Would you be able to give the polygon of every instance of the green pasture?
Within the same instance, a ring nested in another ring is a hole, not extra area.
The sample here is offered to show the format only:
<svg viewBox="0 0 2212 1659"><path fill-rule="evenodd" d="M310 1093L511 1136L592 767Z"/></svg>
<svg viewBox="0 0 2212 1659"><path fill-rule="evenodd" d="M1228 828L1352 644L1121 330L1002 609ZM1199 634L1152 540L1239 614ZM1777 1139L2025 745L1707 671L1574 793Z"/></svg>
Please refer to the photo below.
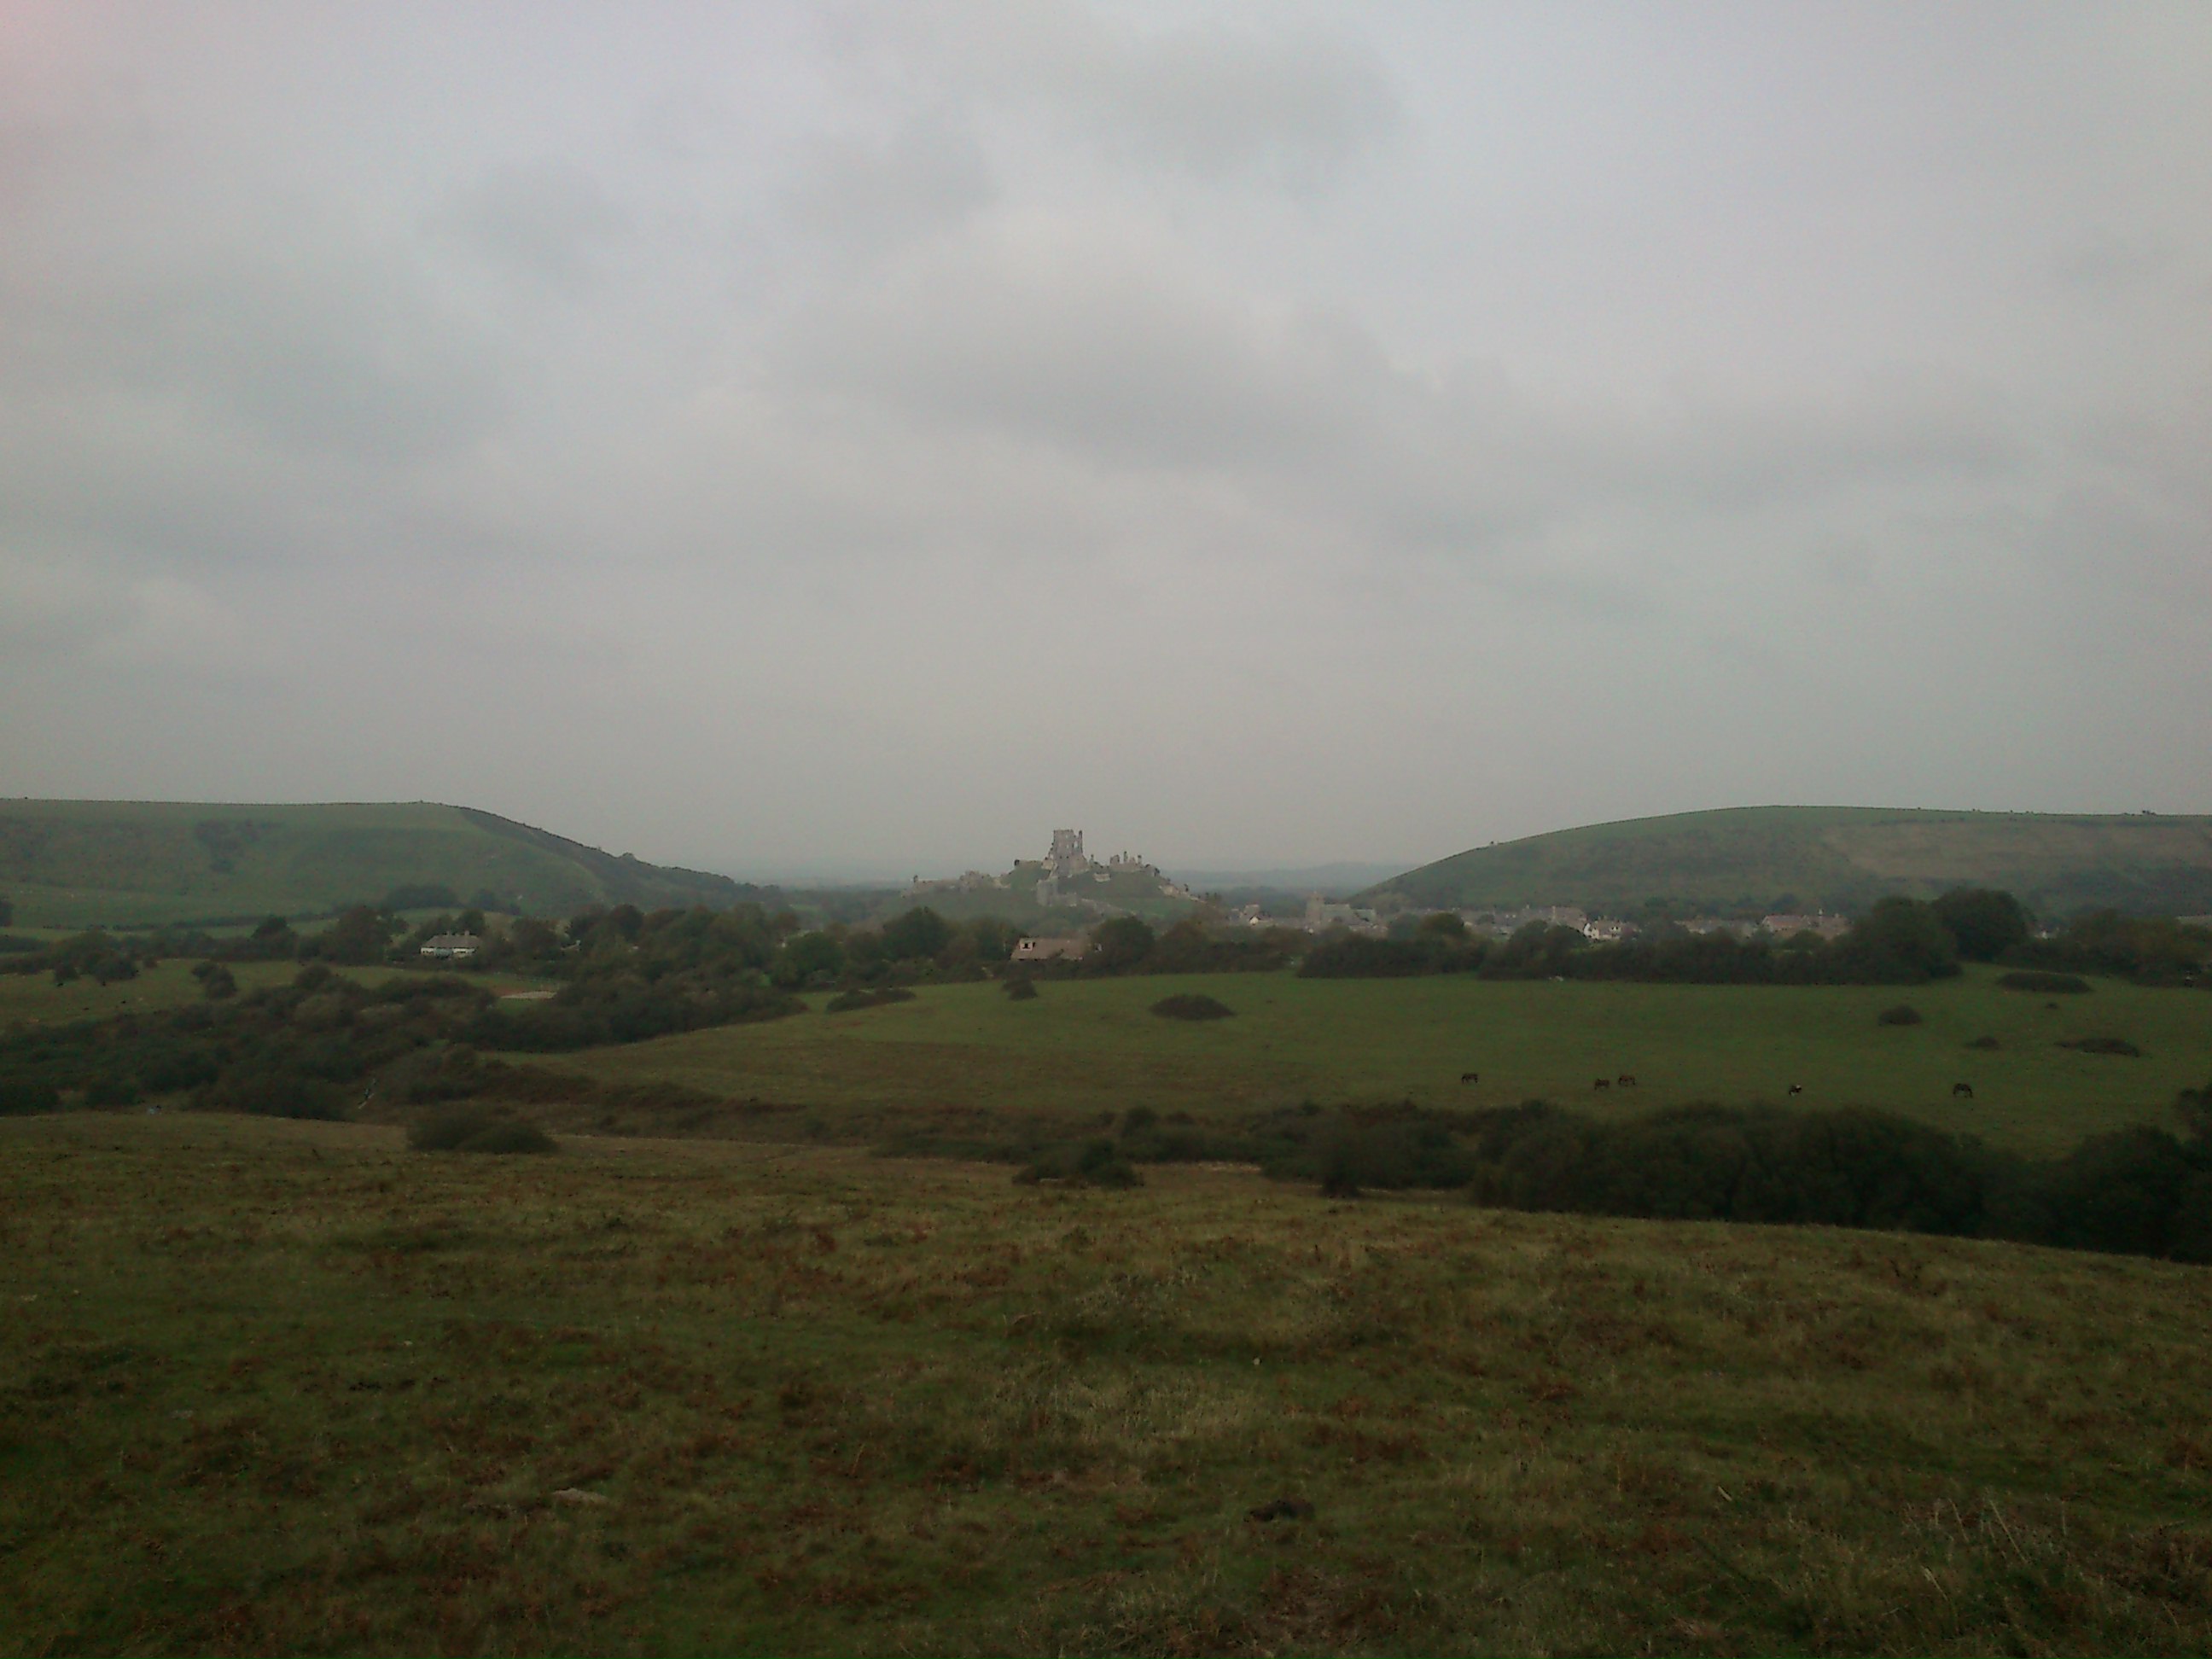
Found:
<svg viewBox="0 0 2212 1659"><path fill-rule="evenodd" d="M1127 1193L1015 1188L1003 1169L718 1142L571 1141L535 1160L410 1153L392 1129L235 1118L79 1115L0 1121L0 1597L9 1651L46 1653L1310 1652L2203 1653L2212 1644L2212 1429L2201 1380L2212 1279L2203 1269L1960 1241L1499 1214L1439 1198L1334 1205L1237 1171L1164 1168ZM1294 1518L1249 1518L1279 1498L1312 1506Z"/></svg>
<svg viewBox="0 0 2212 1659"><path fill-rule="evenodd" d="M0 975L0 1030L18 1023L53 1024L166 1009L204 1000L202 983L191 975L196 960L170 958L140 972L136 977L103 986L88 976L57 987L50 972ZM228 963L240 993L290 982L300 969L292 962Z"/></svg>
<svg viewBox="0 0 2212 1659"><path fill-rule="evenodd" d="M191 975L197 960L173 957L141 971L136 977L104 986L87 976L58 987L50 972L0 975L0 1030L15 1024L58 1024L131 1012L150 1012L204 1000L203 985ZM228 963L240 994L293 981L301 967L291 961ZM495 994L546 987L550 982L508 973L470 976ZM339 967L332 971L373 984L393 977L394 969L378 967Z"/></svg>
<svg viewBox="0 0 2212 1659"><path fill-rule="evenodd" d="M1607 1114L1695 1101L1789 1103L1793 1083L1807 1106L1877 1106L2023 1151L2063 1151L2087 1134L2137 1122L2166 1123L2175 1092L2212 1078L2212 995L2100 981L2092 994L2051 998L1998 989L1993 970L1972 969L1963 979L1917 988L1746 988L1485 981L1463 976L1367 981L1303 980L1285 973L1045 982L1036 1001L1010 1002L994 983L922 988L915 1001L860 1012L708 1030L562 1059L560 1063L607 1081L675 1080L716 1093L787 1103L835 1121L839 1113L890 1121L920 1113L1119 1112L1136 1104L1200 1115L1299 1103L1410 1099L1429 1105L1500 1105L1540 1097ZM1152 1016L1148 1006L1170 994L1202 989L1236 1009L1237 1018L1194 1026ZM2083 1036L2122 1036L2145 1051L2140 1060L2082 1054L2055 1045ZM1923 1014L1919 1026L1878 1026L1877 1012L1903 1000ZM1998 1039L1995 1052L1965 1047L1984 1035ZM1972 1101L1952 1097L1960 1081L1973 1087Z"/></svg>

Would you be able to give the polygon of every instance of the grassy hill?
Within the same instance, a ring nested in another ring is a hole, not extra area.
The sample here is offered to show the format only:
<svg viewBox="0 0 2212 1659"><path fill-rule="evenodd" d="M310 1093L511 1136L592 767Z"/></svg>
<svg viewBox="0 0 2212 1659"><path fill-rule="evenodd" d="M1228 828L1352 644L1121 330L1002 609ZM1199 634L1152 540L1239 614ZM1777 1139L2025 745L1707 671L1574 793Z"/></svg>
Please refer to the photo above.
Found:
<svg viewBox="0 0 2212 1659"><path fill-rule="evenodd" d="M1893 892L1929 897L1960 884L2009 889L2042 915L2108 906L2147 912L2192 913L2212 909L2212 816L2088 816L1837 807L1756 807L1690 813L1582 827L1468 850L1370 888L1362 902L1479 908L1565 903L1612 913L1638 909L1655 898L1695 909L1823 908L1848 912Z"/></svg>
<svg viewBox="0 0 2212 1659"><path fill-rule="evenodd" d="M153 924L325 911L349 902L380 900L402 887L446 887L459 902L541 915L559 915L593 903L633 902L644 908L696 903L728 905L747 890L726 877L648 865L474 809L427 803L284 805L152 802L21 800L0 802L0 896L13 901L17 925L33 927Z"/></svg>

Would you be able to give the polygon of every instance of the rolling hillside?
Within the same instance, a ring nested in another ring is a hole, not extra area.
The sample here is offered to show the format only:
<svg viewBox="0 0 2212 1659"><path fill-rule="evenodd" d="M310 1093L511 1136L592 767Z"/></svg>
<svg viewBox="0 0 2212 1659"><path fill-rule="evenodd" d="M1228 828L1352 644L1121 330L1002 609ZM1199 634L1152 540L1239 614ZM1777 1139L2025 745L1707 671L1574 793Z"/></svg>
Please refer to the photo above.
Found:
<svg viewBox="0 0 2212 1659"><path fill-rule="evenodd" d="M1564 903L1613 914L1639 908L1652 898L1696 909L1768 908L1855 910L1888 893L1929 896L1960 884L2006 887L2045 917L2106 906L2149 912L2212 911L2212 816L2083 816L1836 807L1759 807L1723 810L1588 826L1475 848L1421 867L1368 890L1362 902L1481 908Z"/></svg>
<svg viewBox="0 0 2212 1659"><path fill-rule="evenodd" d="M726 877L648 865L474 809L425 803L271 805L189 803L0 800L0 896L14 902L16 925L60 927L200 921L325 911L351 902L380 901L404 887L445 887L460 902L550 916L594 903L633 902L644 908L696 903L726 906L750 891Z"/></svg>

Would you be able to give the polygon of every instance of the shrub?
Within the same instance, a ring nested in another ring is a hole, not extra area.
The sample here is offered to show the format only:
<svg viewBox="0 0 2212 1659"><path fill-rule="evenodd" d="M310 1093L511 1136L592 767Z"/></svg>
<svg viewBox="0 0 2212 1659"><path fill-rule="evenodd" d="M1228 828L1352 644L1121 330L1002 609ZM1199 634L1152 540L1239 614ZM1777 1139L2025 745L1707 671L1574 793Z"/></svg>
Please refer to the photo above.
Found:
<svg viewBox="0 0 2212 1659"><path fill-rule="evenodd" d="M2137 1046L2124 1039L2109 1036L2087 1037L2069 1041L2061 1041L2056 1046L2092 1054L2126 1057L2141 1057L2142 1052Z"/></svg>
<svg viewBox="0 0 2212 1659"><path fill-rule="evenodd" d="M279 1065L234 1067L197 1091L193 1103L199 1108L295 1119L339 1120L346 1116L343 1097L329 1081Z"/></svg>
<svg viewBox="0 0 2212 1659"><path fill-rule="evenodd" d="M1325 1196L1352 1199L1366 1189L1449 1188L1465 1186L1475 1173L1476 1158L1461 1143L1455 1130L1466 1121L1405 1104L1281 1115L1263 1128L1257 1151L1264 1170L1271 1178L1317 1181Z"/></svg>
<svg viewBox="0 0 2212 1659"><path fill-rule="evenodd" d="M118 1107L135 1104L142 1097L137 1079L125 1074L110 1073L94 1078L86 1086L84 1097L86 1105L94 1107Z"/></svg>
<svg viewBox="0 0 2212 1659"><path fill-rule="evenodd" d="M1298 970L1300 977L1334 978L1413 976L1446 971L1453 964L1448 942L1434 933L1419 941L1372 938L1346 933L1319 942L1308 951Z"/></svg>
<svg viewBox="0 0 2212 1659"><path fill-rule="evenodd" d="M1107 921L1092 931L1091 965L1107 973L1130 971L1143 963L1158 941L1153 929L1139 917L1123 916Z"/></svg>
<svg viewBox="0 0 2212 1659"><path fill-rule="evenodd" d="M1046 1179L1103 1188L1129 1188L1143 1184L1141 1176L1110 1140L1096 1138L1085 1143L1052 1147L1018 1173L1013 1179L1019 1184L1035 1184Z"/></svg>
<svg viewBox="0 0 2212 1659"><path fill-rule="evenodd" d="M534 1126L520 1123L505 1123L494 1126L462 1142L455 1150L465 1152L507 1155L549 1153L557 1150L553 1139Z"/></svg>
<svg viewBox="0 0 2212 1659"><path fill-rule="evenodd" d="M1002 983L1001 989L1009 1000L1016 1001L1036 1000L1039 994L1035 981L1025 975L1007 979Z"/></svg>
<svg viewBox="0 0 2212 1659"><path fill-rule="evenodd" d="M557 1150L552 1139L531 1124L500 1120L477 1109L439 1112L417 1121L408 1132L409 1147L419 1151L451 1151L502 1154L544 1153Z"/></svg>
<svg viewBox="0 0 2212 1659"><path fill-rule="evenodd" d="M1935 899L1930 908L1956 940L1960 957L1971 961L1993 962L2006 951L2028 942L2033 930L2026 910L2011 893L1997 890L1959 888Z"/></svg>
<svg viewBox="0 0 2212 1659"><path fill-rule="evenodd" d="M1213 1020L1233 1016L1235 1011L1208 995L1187 994L1168 997L1152 1004L1150 1012L1160 1017L1191 1021Z"/></svg>
<svg viewBox="0 0 2212 1659"><path fill-rule="evenodd" d="M1885 1026L1911 1026L1923 1024L1923 1016L1911 1005L1899 1004L1884 1010L1877 1016L1877 1024Z"/></svg>
<svg viewBox="0 0 2212 1659"><path fill-rule="evenodd" d="M1999 975L1996 982L2002 988L2040 994L2086 994L2094 989L2088 981L2073 974L2040 970L2013 970Z"/></svg>
<svg viewBox="0 0 2212 1659"><path fill-rule="evenodd" d="M1997 1050L2001 1046L1999 1042L1993 1036L1984 1035L1970 1041L1964 1046L1970 1049L1979 1050Z"/></svg>
<svg viewBox="0 0 2212 1659"><path fill-rule="evenodd" d="M915 1000L915 993L902 987L886 987L877 989L859 989L844 992L831 999L824 1006L824 1012L835 1013L860 1010Z"/></svg>
<svg viewBox="0 0 2212 1659"><path fill-rule="evenodd" d="M219 963L204 963L200 965L208 970L204 974L196 973L201 980L204 994L210 1000L225 1000L236 995L238 988L234 976L228 967Z"/></svg>
<svg viewBox="0 0 2212 1659"><path fill-rule="evenodd" d="M58 1104L58 1091L51 1085L40 1081L0 1081L0 1115L55 1111Z"/></svg>

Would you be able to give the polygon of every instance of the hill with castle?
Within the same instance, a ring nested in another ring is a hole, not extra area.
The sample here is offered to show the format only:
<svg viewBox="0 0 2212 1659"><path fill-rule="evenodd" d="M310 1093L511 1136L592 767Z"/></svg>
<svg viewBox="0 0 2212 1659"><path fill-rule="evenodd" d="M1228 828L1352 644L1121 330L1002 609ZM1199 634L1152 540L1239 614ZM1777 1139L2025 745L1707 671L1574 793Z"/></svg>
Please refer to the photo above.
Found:
<svg viewBox="0 0 2212 1659"><path fill-rule="evenodd" d="M1044 934L1075 932L1116 915L1133 915L1155 923L1171 923L1191 913L1200 896L1139 855L1122 851L1100 860L1087 854L1080 829L1054 830L1048 851L1038 860L1017 860L1005 875L971 870L957 878L913 880L895 902L898 909L924 904L952 921L991 915Z"/></svg>

